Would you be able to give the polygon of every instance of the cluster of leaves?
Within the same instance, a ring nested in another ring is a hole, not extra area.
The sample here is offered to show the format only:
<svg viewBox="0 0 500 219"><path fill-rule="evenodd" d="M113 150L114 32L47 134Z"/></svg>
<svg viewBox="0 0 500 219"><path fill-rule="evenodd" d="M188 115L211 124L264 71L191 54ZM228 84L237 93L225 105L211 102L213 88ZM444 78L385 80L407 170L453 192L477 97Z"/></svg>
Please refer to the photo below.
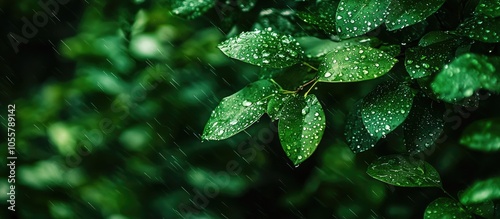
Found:
<svg viewBox="0 0 500 219"><path fill-rule="evenodd" d="M319 83L359 83L385 76L386 80L364 97L355 103L345 122L345 139L352 151L358 153L371 149L380 141L397 130L403 133L404 146L409 154L415 154L431 148L445 129L445 108L455 106L478 107L479 101L500 92L500 55L500 2L492 0L484 0L474 3L468 1L424 0L418 2L403 0L384 1L378 0L313 0L307 1L297 1L287 9L270 8L261 11L250 31L241 31L220 44L219 49L230 58L261 67L261 78L234 94L223 99L214 111L205 127L202 138L208 140L221 140L226 139L244 130L267 113L271 119L279 121L278 132L283 149L294 164L298 165L310 157L320 143L326 128L326 120L324 110L313 89ZM482 216L490 214L493 208L492 200L500 199L498 178L492 178L475 184L459 195L460 202L447 198L440 198L430 204L425 214L425 218L440 218L446 215L459 215L464 218L472 217L468 213L475 213ZM442 187L439 175L431 166L423 161L398 157L383 157L373 163L367 173L380 181L399 186ZM463 134L460 142L472 149L489 152L500 150L500 122L497 117L474 122ZM213 7L218 11L219 1L194 1L179 1L172 13L193 19ZM240 11L249 10L258 1L229 1L224 3L238 6ZM454 19L442 19L450 16ZM456 6L443 7L447 4Z"/></svg>

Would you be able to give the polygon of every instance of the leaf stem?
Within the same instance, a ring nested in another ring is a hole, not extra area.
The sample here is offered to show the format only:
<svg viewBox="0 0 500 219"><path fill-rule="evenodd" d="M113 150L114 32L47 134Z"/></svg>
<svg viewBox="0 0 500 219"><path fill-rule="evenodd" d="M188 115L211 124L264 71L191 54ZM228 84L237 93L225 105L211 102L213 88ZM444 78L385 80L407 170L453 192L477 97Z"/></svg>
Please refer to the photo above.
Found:
<svg viewBox="0 0 500 219"><path fill-rule="evenodd" d="M310 64L304 61L303 64L316 71L318 71L318 69Z"/></svg>
<svg viewBox="0 0 500 219"><path fill-rule="evenodd" d="M304 95L304 97L307 97L308 93L314 88L312 87L316 87L315 86L318 82L317 78L307 91Z"/></svg>

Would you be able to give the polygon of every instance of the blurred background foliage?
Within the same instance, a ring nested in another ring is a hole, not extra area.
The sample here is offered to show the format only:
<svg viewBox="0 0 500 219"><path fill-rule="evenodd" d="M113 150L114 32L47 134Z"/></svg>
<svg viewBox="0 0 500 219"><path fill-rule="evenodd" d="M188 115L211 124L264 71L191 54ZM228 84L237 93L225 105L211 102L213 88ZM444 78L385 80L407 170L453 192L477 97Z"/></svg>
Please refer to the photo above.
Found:
<svg viewBox="0 0 500 219"><path fill-rule="evenodd" d="M26 44L20 44L19 52L15 53L6 37L2 38L0 61L2 76L0 94L3 116L7 104L16 104L17 169L16 200L18 218L101 218L114 219L137 218L256 218L406 218L421 217L427 204L443 194L437 189L401 188L388 186L369 177L365 174L366 166L379 155L402 152L400 138L387 138L375 149L355 156L344 143L343 130L346 115L356 100L363 97L385 78L354 84L319 85L316 92L327 114L327 128L321 144L310 159L297 168L293 167L282 150L276 132L262 140L261 132L272 130L273 124L266 117L243 133L224 141L201 142L200 135L211 112L223 97L228 96L259 77L258 68L226 58L215 46L227 36L251 29L255 20L260 20L260 25L269 26L269 21L258 15L261 10L272 6L286 12L295 1L259 1L249 10L232 7L230 13L221 14L219 10L211 10L195 20L187 20L171 15L168 0L106 1L73 1L61 6L58 13ZM498 96L492 96L473 113L461 108L451 112L456 119L447 125L447 140L437 146L435 152L423 156L441 173L446 188L455 193L471 184L474 180L498 175L498 153L484 153L468 150L458 144L458 137L465 126L476 119L498 114ZM36 11L42 10L36 0L0 1L3 37L10 32L21 33L23 16L30 19ZM0 158L0 198L5 201L8 187L6 161ZM379 36L390 42L406 43L415 37L402 32L400 36ZM229 162L238 164L242 173L229 175L229 181L219 174L226 172ZM219 191L205 203L196 196L209 187ZM186 215L181 206L190 206L192 212ZM2 117L2 133L6 133L5 116ZM7 157L5 141L0 156ZM1 201L0 208L7 209L7 203ZM227 24L237 22L235 28Z"/></svg>

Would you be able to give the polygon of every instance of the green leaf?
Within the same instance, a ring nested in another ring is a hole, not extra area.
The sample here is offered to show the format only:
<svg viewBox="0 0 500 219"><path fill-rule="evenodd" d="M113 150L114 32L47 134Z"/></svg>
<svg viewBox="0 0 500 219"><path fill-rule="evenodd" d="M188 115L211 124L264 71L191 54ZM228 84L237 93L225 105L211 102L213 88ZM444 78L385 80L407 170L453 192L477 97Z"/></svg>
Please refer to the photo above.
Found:
<svg viewBox="0 0 500 219"><path fill-rule="evenodd" d="M336 24L338 33L341 38L349 38L359 36L365 34L381 25L384 22L386 14L386 9L388 8L390 1L384 0L341 0L337 9L336 14Z"/></svg>
<svg viewBox="0 0 500 219"><path fill-rule="evenodd" d="M323 82L355 82L373 79L381 76L387 73L395 64L397 60L386 53L382 51L372 48L359 45L338 49L335 50L326 55L319 67L319 77L318 81Z"/></svg>
<svg viewBox="0 0 500 219"><path fill-rule="evenodd" d="M461 136L460 143L467 146L472 149L477 150L489 152L492 151L496 151L500 150L500 118L496 118L492 119L487 119L475 121L466 128Z"/></svg>
<svg viewBox="0 0 500 219"><path fill-rule="evenodd" d="M218 47L225 55L238 60L263 67L284 68L301 62L303 51L298 42L292 37L288 35L280 35L271 31L271 27L265 30L257 30L249 32L245 32L236 37L227 40L221 43Z"/></svg>
<svg viewBox="0 0 500 219"><path fill-rule="evenodd" d="M363 122L361 114L362 104L362 100L358 100L355 104L353 108L348 115L346 119L346 124L345 131L346 141L350 149L355 153L359 153L367 150L374 147L380 138L372 135L367 131Z"/></svg>
<svg viewBox="0 0 500 219"><path fill-rule="evenodd" d="M176 15L190 19L192 19L200 16L204 13L210 9L215 6L216 0L178 0L173 2L172 9L172 13Z"/></svg>
<svg viewBox="0 0 500 219"><path fill-rule="evenodd" d="M340 41L336 41L321 39L314 37L301 37L296 39L305 49L305 53L308 58L316 60L322 60L319 58L322 58L333 50L337 50L356 45L359 45L369 47L375 47L380 45L380 40L374 37L370 37L362 36L363 37L358 37L344 40Z"/></svg>
<svg viewBox="0 0 500 219"><path fill-rule="evenodd" d="M335 21L335 15L337 6L339 2L338 0L328 0L324 1L320 1L313 6L308 8L304 11L298 12L298 16L305 22L317 26L324 31L329 34L336 34Z"/></svg>
<svg viewBox="0 0 500 219"><path fill-rule="evenodd" d="M471 219L474 217L463 209L458 202L450 198L441 197L435 200L428 205L425 211L424 219L443 219L447 218L452 219Z"/></svg>
<svg viewBox="0 0 500 219"><path fill-rule="evenodd" d="M460 202L467 205L471 204L480 203L497 200L500 199L500 177L494 177L484 180L475 182L474 184L465 190L462 194L460 198Z"/></svg>
<svg viewBox="0 0 500 219"><path fill-rule="evenodd" d="M242 11L247 12L251 10L255 5L257 2L257 0L236 0L236 3Z"/></svg>
<svg viewBox="0 0 500 219"><path fill-rule="evenodd" d="M445 64L449 63L454 56L456 48L459 46L458 42L451 40L452 41L447 41L433 44L429 46L425 47L414 47L407 50L405 61L405 65L406 69L410 76L414 79L426 77L438 72L443 68Z"/></svg>
<svg viewBox="0 0 500 219"><path fill-rule="evenodd" d="M246 86L246 87L232 95L224 98L212 113L210 118L205 127L202 138L208 140L221 140L226 139L242 131L257 121L266 112L267 106L267 102L271 95L277 93L277 88L270 80L260 80Z"/></svg>
<svg viewBox="0 0 500 219"><path fill-rule="evenodd" d="M400 29L415 24L424 20L428 17L433 14L443 5L446 0L422 0L418 1L406 0L393 0L389 6L387 12L386 25L389 31Z"/></svg>
<svg viewBox="0 0 500 219"><path fill-rule="evenodd" d="M277 93L279 94L274 94L269 100L267 107L267 113L273 122L274 121L279 119L279 117L280 113L285 103L293 97L292 95L287 94L283 94Z"/></svg>
<svg viewBox="0 0 500 219"><path fill-rule="evenodd" d="M378 138L384 138L387 134L396 129L399 125L403 123L408 115L412 106L414 94L410 88L410 87L405 84L397 85L390 84L388 85L380 86L375 89L365 97L363 99L363 103L361 113L364 124L369 134L375 136Z"/></svg>
<svg viewBox="0 0 500 219"><path fill-rule="evenodd" d="M404 144L409 152L418 153L434 145L434 144L439 138L444 129L444 123L443 116L444 110L440 109L440 105L421 95L415 97L409 116L403 124L404 136Z"/></svg>
<svg viewBox="0 0 500 219"><path fill-rule="evenodd" d="M433 44L445 41L456 38L456 36L454 35L448 34L447 32L443 31L431 31L422 37L419 42L419 46L424 47L429 46Z"/></svg>
<svg viewBox="0 0 500 219"><path fill-rule="evenodd" d="M431 85L434 92L439 99L452 103L462 99L472 97L476 90L483 88L495 92L500 92L500 76L497 72L500 67L500 57L488 57L483 55L479 55L471 53L467 53L453 60L450 64L445 66L443 70L437 75Z"/></svg>
<svg viewBox="0 0 500 219"><path fill-rule="evenodd" d="M484 218L491 219L494 217L495 205L492 201L487 201L489 202L484 202L476 204L470 204L465 206L468 211L471 212ZM461 197L461 193L457 196Z"/></svg>
<svg viewBox="0 0 500 219"><path fill-rule="evenodd" d="M263 30L272 27L273 31L280 34L296 36L302 36L319 35L316 27L310 24L303 22L298 16L294 10L288 9L281 10L279 9L266 9L262 10L253 27L254 29L258 29Z"/></svg>
<svg viewBox="0 0 500 219"><path fill-rule="evenodd" d="M284 150L291 161L297 166L308 158L315 150L321 140L326 126L325 121L325 115L321 105L315 95L309 95L305 97L297 95L285 103L279 117L278 131L281 143Z"/></svg>
<svg viewBox="0 0 500 219"><path fill-rule="evenodd" d="M492 17L499 17L500 15L500 1L496 0L481 0L477 6L475 10L475 13L477 13L485 15Z"/></svg>
<svg viewBox="0 0 500 219"><path fill-rule="evenodd" d="M404 187L441 187L441 180L439 174L431 165L424 161L415 159L411 157L396 155L392 155L379 158L368 167L367 174L376 179L392 185Z"/></svg>
<svg viewBox="0 0 500 219"><path fill-rule="evenodd" d="M483 16L478 16L467 20L458 27L456 31L457 34L463 36L476 40L489 43L496 43L500 42L500 25L498 25L500 22L500 17L494 18Z"/></svg>

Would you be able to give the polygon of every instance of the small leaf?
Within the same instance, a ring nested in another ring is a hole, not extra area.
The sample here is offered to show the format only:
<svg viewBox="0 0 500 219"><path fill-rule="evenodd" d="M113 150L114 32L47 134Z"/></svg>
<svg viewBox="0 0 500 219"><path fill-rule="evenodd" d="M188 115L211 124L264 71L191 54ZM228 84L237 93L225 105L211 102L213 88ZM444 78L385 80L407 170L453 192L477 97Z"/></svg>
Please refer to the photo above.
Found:
<svg viewBox="0 0 500 219"><path fill-rule="evenodd" d="M315 150L321 140L326 126L325 123L325 117L323 109L315 95L309 95L306 97L300 96L296 96L286 102L280 114L279 118L278 131L281 143L284 150L291 161L297 166L308 158Z"/></svg>
<svg viewBox="0 0 500 219"><path fill-rule="evenodd" d="M497 200L500 199L500 177L494 177L484 180L475 182L474 184L465 190L462 194L460 198L460 202L467 205L471 204L480 203Z"/></svg>
<svg viewBox="0 0 500 219"><path fill-rule="evenodd" d="M308 8L304 11L298 12L298 16L305 22L317 26L324 31L329 34L336 34L335 21L335 15L337 6L339 2L338 0L327 0L318 2L313 6Z"/></svg>
<svg viewBox="0 0 500 219"><path fill-rule="evenodd" d="M457 34L463 36L476 40L489 43L496 43L500 42L500 25L498 25L500 22L500 17L494 18L483 16L477 16L479 17L474 17L466 21L459 26L456 31Z"/></svg>
<svg viewBox="0 0 500 219"><path fill-rule="evenodd" d="M448 32L442 31L431 31L422 37L419 42L419 46L424 47L429 46L433 44L445 41L456 38L456 36L446 33Z"/></svg>
<svg viewBox="0 0 500 219"><path fill-rule="evenodd" d="M386 14L386 9L388 8L390 1L384 0L341 0L337 9L336 14L336 24L338 33L341 38L349 38L359 36L365 34L381 25L384 22Z"/></svg>
<svg viewBox="0 0 500 219"><path fill-rule="evenodd" d="M272 27L273 31L280 34L296 36L304 36L317 35L317 28L310 24L303 22L298 16L294 10L288 9L282 9L284 10L276 9L266 9L261 11L258 18L253 27L254 29L258 29L263 30Z"/></svg>
<svg viewBox="0 0 500 219"><path fill-rule="evenodd" d="M415 24L424 20L428 17L433 14L444 4L446 0L422 0L418 1L406 0L393 0L389 6L387 12L386 25L389 31L400 29Z"/></svg>
<svg viewBox="0 0 500 219"><path fill-rule="evenodd" d="M392 84L380 86L375 89L365 97L363 99L362 111L361 112L364 124L369 134L375 136L378 138L384 138L387 134L396 129L399 125L403 123L411 110L414 95L409 86L403 84L396 86Z"/></svg>
<svg viewBox="0 0 500 219"><path fill-rule="evenodd" d="M246 87L232 95L224 98L212 113L210 118L205 127L202 138L208 140L222 140L230 137L242 131L257 121L266 112L267 106L267 102L271 95L277 93L277 88L270 80L260 80L246 86Z"/></svg>
<svg viewBox="0 0 500 219"><path fill-rule="evenodd" d="M475 121L466 128L461 136L460 143L467 146L472 149L477 150L488 152L491 151L496 151L500 150L500 118L496 118L492 119L487 119Z"/></svg>
<svg viewBox="0 0 500 219"><path fill-rule="evenodd" d="M412 78L415 79L424 77L429 76L440 71L443 68L445 64L449 63L454 56L456 48L459 46L458 41L453 41L453 40L434 44L426 47L414 47L407 50L405 61L405 66L407 71Z"/></svg>
<svg viewBox="0 0 500 219"><path fill-rule="evenodd" d="M422 95L418 95L415 99L409 115L404 124L403 123L404 137L404 144L409 152L420 152L434 145L439 138L444 129L444 125L443 114L444 110L440 109L440 106Z"/></svg>
<svg viewBox="0 0 500 219"><path fill-rule="evenodd" d="M303 51L299 44L293 37L286 35L280 35L271 31L271 27L265 30L257 30L250 32L245 32L236 37L227 40L223 42L218 46L221 51L228 56L235 59L252 64L263 67L284 68L301 62Z"/></svg>
<svg viewBox="0 0 500 219"><path fill-rule="evenodd" d="M382 51L372 48L359 45L338 49L335 50L326 55L319 67L319 74L320 76L318 81L323 82L355 82L373 79L381 76L387 73L395 64L397 60L386 53Z"/></svg>
<svg viewBox="0 0 500 219"><path fill-rule="evenodd" d="M485 15L492 17L499 17L500 15L500 1L496 0L480 0L480 1L475 10L475 13L477 13Z"/></svg>
<svg viewBox="0 0 500 219"><path fill-rule="evenodd" d="M210 9L215 6L216 0L178 0L173 2L172 9L173 14L190 19L193 19L200 16L204 13Z"/></svg>
<svg viewBox="0 0 500 219"><path fill-rule="evenodd" d="M257 0L236 0L236 3L242 11L247 12L251 10L255 5L257 2Z"/></svg>
<svg viewBox="0 0 500 219"><path fill-rule="evenodd" d="M279 119L279 117L280 113L285 103L292 98L292 95L283 94L277 93L278 94L274 94L269 100L267 107L267 113L273 122L274 121Z"/></svg>
<svg viewBox="0 0 500 219"><path fill-rule="evenodd" d="M336 41L320 39L315 37L301 37L296 39L305 49L305 53L308 58L316 60L322 60L322 58L333 50L337 50L356 45L359 45L369 47L376 47L380 45L380 40L374 37L370 37L362 36L363 37L358 37L344 40L340 41Z"/></svg>
<svg viewBox="0 0 500 219"><path fill-rule="evenodd" d="M345 132L346 140L350 149L355 153L359 153L367 150L373 148L380 138L372 135L367 131L364 124L362 119L361 112L362 100L358 100L355 104L353 108L347 117L346 122Z"/></svg>
<svg viewBox="0 0 500 219"><path fill-rule="evenodd" d="M404 156L396 155L392 155L379 158L368 167L367 174L376 179L389 184L404 187L442 187L439 174L432 166L423 160L419 160Z"/></svg>
<svg viewBox="0 0 500 219"><path fill-rule="evenodd" d="M500 74L496 73L497 69L500 69L500 57L489 57L482 55L467 53L453 60L450 64L445 66L443 70L437 75L431 85L434 92L439 99L452 103L467 98L472 97L475 92L476 91L482 88L495 92L500 92Z"/></svg>
<svg viewBox="0 0 500 219"><path fill-rule="evenodd" d="M489 202L484 202L476 204L470 204L465 206L468 211L471 212L484 218L491 219L494 217L495 205L492 201L487 201ZM461 197L461 193L457 196Z"/></svg>
<svg viewBox="0 0 500 219"><path fill-rule="evenodd" d="M471 219L474 217L471 215L462 208L458 202L454 200L449 198L442 197L435 200L429 204L425 210L424 219L442 219L446 218L461 219Z"/></svg>

